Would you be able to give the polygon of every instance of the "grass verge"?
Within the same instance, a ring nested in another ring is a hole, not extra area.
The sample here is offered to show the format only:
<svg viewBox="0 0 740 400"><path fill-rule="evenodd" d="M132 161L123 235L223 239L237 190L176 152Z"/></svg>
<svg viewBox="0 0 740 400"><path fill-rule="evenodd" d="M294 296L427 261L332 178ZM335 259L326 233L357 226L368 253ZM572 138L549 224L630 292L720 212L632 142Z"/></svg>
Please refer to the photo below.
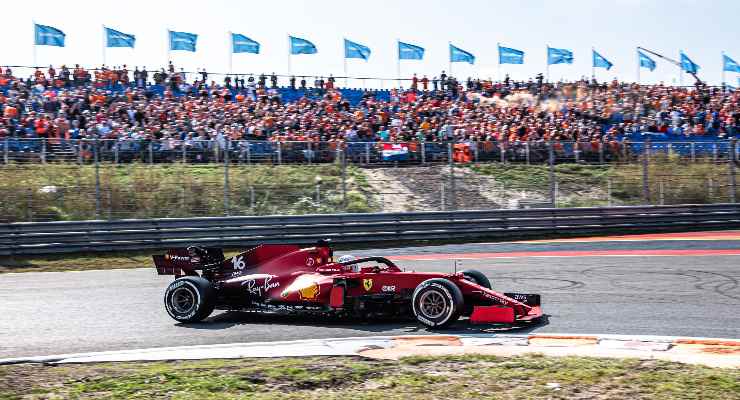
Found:
<svg viewBox="0 0 740 400"><path fill-rule="evenodd" d="M491 356L464 355L447 357L412 357L397 362L351 358L329 357L187 361L132 363L108 363L52 366L44 365L20 365L0 366L0 399L43 398L150 399L155 398L198 399L401 399L418 398L455 399L503 398L528 399L714 399L731 400L740 399L740 371L650 360L573 357L551 358L535 355L506 358Z"/></svg>

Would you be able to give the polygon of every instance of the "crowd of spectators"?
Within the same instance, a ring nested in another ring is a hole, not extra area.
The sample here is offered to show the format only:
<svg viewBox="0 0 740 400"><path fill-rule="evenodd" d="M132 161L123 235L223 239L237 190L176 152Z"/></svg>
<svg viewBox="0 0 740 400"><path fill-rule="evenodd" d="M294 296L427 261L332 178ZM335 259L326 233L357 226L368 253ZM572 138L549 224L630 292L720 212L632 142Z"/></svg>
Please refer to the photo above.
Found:
<svg viewBox="0 0 740 400"><path fill-rule="evenodd" d="M347 90L337 88L334 77L315 77L311 85L304 77L279 77L275 75L228 75L215 82L205 69L188 74L170 65L154 72L136 66L132 72L126 66L88 70L79 66L37 69L27 78L17 77L9 67L0 69L0 137L41 138L62 142L83 138L115 139L123 146L132 142L158 140L165 149L183 145L192 146L211 140L222 144L226 138L233 140L341 142L520 142L567 141L613 143L626 139L635 141L646 137L676 140L699 137L725 139L740 135L740 92L698 84L694 87L647 85L615 81L599 83L585 78L579 81L548 83L540 75L525 82L470 79L459 81L443 72L438 77L414 76L402 84L407 87L382 92L364 91L358 99L350 101ZM299 93L287 102L285 93Z"/></svg>

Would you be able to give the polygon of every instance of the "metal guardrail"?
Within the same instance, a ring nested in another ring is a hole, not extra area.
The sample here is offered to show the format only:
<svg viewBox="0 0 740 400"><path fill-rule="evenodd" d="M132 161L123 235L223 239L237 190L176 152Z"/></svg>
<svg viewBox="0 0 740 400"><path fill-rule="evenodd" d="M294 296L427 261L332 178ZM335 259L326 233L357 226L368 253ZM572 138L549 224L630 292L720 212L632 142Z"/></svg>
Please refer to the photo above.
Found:
<svg viewBox="0 0 740 400"><path fill-rule="evenodd" d="M459 239L478 237L527 237L567 233L609 233L633 230L666 229L737 228L740 224L740 204L579 208L437 212L345 214L289 216L229 217L99 221L22 223L0 224L0 255L18 255L158 249L195 244L228 247L237 247L260 243L309 243L322 238L329 238L338 243L380 242L404 240Z"/></svg>

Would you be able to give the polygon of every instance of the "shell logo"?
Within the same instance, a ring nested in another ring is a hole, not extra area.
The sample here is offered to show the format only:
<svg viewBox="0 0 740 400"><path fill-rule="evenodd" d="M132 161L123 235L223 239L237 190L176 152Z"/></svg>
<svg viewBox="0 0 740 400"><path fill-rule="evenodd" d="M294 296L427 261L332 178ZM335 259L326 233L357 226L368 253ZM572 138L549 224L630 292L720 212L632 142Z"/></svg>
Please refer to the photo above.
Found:
<svg viewBox="0 0 740 400"><path fill-rule="evenodd" d="M310 286L299 289L299 296L301 300L312 300L316 299L319 293L320 289L318 284L314 282Z"/></svg>

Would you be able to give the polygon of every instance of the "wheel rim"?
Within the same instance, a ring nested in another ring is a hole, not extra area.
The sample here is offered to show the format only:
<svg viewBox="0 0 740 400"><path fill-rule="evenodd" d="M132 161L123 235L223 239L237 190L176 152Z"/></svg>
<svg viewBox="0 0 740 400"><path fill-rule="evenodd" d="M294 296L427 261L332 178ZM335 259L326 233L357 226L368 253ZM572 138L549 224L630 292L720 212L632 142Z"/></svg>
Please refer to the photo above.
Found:
<svg viewBox="0 0 740 400"><path fill-rule="evenodd" d="M180 314L187 314L191 312L194 308L196 304L195 299L193 292L189 289L185 287L181 287L174 290L171 301L174 311Z"/></svg>
<svg viewBox="0 0 740 400"><path fill-rule="evenodd" d="M420 310L425 317L433 319L437 318L443 315L446 309L446 303L444 298L442 294L436 291L429 291L422 294L420 298Z"/></svg>

